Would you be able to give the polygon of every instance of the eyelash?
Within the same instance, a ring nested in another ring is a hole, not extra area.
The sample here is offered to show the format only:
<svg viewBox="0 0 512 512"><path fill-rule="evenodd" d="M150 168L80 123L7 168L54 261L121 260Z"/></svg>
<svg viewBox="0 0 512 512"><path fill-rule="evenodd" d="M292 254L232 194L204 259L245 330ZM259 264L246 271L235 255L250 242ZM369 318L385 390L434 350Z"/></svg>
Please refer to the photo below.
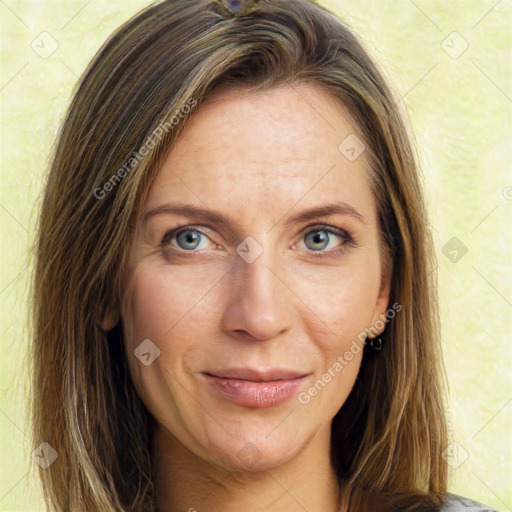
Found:
<svg viewBox="0 0 512 512"><path fill-rule="evenodd" d="M303 237L315 232L323 231L337 236L343 240L343 243L336 249L332 249L329 251L308 251L315 255L314 258L332 258L340 256L346 249L346 246L357 247L357 241L346 231L332 226L322 225L314 225L307 227ZM188 225L166 232L161 241L160 246L161 249L166 249L168 246L169 240L174 236L186 231L194 231L200 233L208 238L208 235L196 226L192 225ZM173 247L173 250L180 253L189 253L194 254L202 251L186 251L177 249Z"/></svg>

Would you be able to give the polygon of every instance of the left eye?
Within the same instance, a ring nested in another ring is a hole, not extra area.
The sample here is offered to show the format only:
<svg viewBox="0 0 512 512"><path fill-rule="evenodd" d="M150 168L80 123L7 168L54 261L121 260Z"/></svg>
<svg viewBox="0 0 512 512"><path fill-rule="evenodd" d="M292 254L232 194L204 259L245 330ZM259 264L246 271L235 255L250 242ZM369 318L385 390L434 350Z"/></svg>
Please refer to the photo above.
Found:
<svg viewBox="0 0 512 512"><path fill-rule="evenodd" d="M315 252L322 251L327 248L331 239L333 235L341 239L345 243L349 241L349 237L347 233L343 231L328 227L321 227L308 232L304 238L306 247L311 250Z"/></svg>

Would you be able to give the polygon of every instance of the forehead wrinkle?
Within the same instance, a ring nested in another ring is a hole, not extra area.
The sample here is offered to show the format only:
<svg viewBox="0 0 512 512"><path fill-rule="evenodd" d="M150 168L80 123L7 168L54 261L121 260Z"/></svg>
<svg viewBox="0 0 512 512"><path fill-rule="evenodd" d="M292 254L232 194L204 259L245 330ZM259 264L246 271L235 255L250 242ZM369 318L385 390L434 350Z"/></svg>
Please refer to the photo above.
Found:
<svg viewBox="0 0 512 512"><path fill-rule="evenodd" d="M242 163L234 162L230 159L217 158L213 155L209 154L206 159L202 159L198 162L191 158L179 158L175 165L172 165L174 174L185 180L187 175L192 178L188 172L193 164L193 171L196 175L192 179L217 179L221 176L227 179L236 179L241 172L244 176L279 177L289 177L291 178L308 176L304 169L305 164L310 164L315 162L311 159L306 157L282 158L274 158L271 160L263 158L251 158L245 159ZM283 169L281 165L276 169L274 169L276 163L283 164L290 164L294 162L302 164L299 166L290 166L289 170ZM215 175L211 176L207 171L215 171ZM249 169L245 171L242 167L248 167ZM296 167L302 167L298 171Z"/></svg>

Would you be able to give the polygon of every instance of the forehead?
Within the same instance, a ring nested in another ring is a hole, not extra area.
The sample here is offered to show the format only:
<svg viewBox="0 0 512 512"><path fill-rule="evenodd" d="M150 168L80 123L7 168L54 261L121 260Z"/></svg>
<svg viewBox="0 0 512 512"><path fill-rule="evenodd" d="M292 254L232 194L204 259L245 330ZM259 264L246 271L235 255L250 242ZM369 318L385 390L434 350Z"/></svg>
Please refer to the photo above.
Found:
<svg viewBox="0 0 512 512"><path fill-rule="evenodd" d="M322 200L350 199L364 210L372 203L364 154L351 162L340 149L340 143L359 131L345 108L325 90L310 84L298 84L251 94L238 90L227 89L216 94L195 112L159 170L149 194L148 202L150 207L176 199L214 206L217 201L228 202L236 209L253 207L265 211L288 209L292 203L301 200L303 206Z"/></svg>

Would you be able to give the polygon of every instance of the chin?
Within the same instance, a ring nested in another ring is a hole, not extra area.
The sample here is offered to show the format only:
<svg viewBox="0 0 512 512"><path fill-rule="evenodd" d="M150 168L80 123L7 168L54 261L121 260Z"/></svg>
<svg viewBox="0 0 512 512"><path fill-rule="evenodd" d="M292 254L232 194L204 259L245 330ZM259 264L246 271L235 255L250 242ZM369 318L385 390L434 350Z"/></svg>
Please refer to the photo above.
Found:
<svg viewBox="0 0 512 512"><path fill-rule="evenodd" d="M295 455L289 451L286 453L277 453L271 450L258 448L253 444L248 442L237 452L233 452L218 454L222 464L225 468L231 472L250 472L254 473L267 471L281 466L290 461Z"/></svg>
<svg viewBox="0 0 512 512"><path fill-rule="evenodd" d="M239 431L239 435L231 437L227 436L222 439L210 440L210 446L209 451L212 457L219 460L219 463L229 471L254 472L266 471L280 466L292 460L301 450L305 443L298 440L296 432L281 431L278 435L274 426L256 432L252 430L251 434Z"/></svg>

